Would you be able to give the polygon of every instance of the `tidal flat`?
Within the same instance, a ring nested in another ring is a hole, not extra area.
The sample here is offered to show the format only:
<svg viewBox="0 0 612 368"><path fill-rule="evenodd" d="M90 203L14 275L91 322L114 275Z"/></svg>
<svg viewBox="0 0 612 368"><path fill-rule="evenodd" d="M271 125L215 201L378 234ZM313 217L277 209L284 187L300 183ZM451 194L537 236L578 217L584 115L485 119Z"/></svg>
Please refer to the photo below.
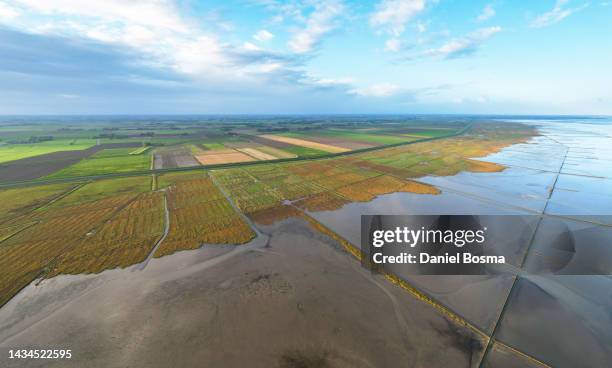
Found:
<svg viewBox="0 0 612 368"><path fill-rule="evenodd" d="M404 274L402 278L503 344L492 343L485 359L485 366L500 366L529 365L534 363L521 357L521 352L543 363L558 367L600 367L612 360L612 315L612 296L607 292L612 286L610 276L609 226L612 218L612 165L612 152L607 141L612 135L612 121L521 121L538 127L540 135L526 142L513 145L479 160L505 165L505 170L493 173L477 173L463 172L453 176L429 176L418 180L441 189L441 194L435 196L400 193L382 195L367 203L351 203L337 210L309 213L355 245L360 245L360 215L365 214L455 214L544 216L537 228L533 242L523 239L523 249L530 249L515 265L521 268L507 274L475 276L417 276ZM570 228L575 234L567 247L559 243L559 235Z"/></svg>
<svg viewBox="0 0 612 368"><path fill-rule="evenodd" d="M244 246L206 247L151 260L147 267L110 270L94 275L62 275L28 286L0 310L0 347L3 367L144 367L199 366L204 362L210 366L237 367L296 367L313 360L330 367L386 367L403 361L408 366L477 366L487 343L482 336L440 314L434 309L379 277L372 276L328 238L318 233L302 220L290 219L261 229L269 236L269 242L262 241L263 236ZM11 347L70 347L74 357L69 361L7 361L5 351Z"/></svg>

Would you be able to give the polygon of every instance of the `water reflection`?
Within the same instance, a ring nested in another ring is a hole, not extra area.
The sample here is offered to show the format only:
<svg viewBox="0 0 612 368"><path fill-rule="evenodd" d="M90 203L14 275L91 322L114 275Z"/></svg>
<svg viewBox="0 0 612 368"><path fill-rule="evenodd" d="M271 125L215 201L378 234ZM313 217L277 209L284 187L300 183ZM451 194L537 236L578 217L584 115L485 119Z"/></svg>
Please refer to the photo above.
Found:
<svg viewBox="0 0 612 368"><path fill-rule="evenodd" d="M404 279L490 334L499 322L495 338L503 344L494 344L484 365L502 362L501 366L513 366L523 358L502 346L508 345L553 366L566 367L606 367L612 360L612 258L612 228L603 225L612 225L612 119L599 121L524 121L537 126L542 135L527 143L511 146L482 160L503 164L508 169L497 173L462 173L449 177L427 177L420 180L439 187L443 193L438 196L398 193L381 196L368 203L352 203L336 211L319 212L312 215L354 244L360 245L360 215L365 214L545 214L527 255L524 269L516 280L514 275L456 276L425 276L403 275ZM559 276L551 273L569 274L573 276Z"/></svg>

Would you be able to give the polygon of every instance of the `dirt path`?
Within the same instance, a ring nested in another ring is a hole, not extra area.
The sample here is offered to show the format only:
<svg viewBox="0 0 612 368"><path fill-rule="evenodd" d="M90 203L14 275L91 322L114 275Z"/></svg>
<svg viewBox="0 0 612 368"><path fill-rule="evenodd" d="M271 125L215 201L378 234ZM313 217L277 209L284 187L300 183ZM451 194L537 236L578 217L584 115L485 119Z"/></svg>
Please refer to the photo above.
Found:
<svg viewBox="0 0 612 368"><path fill-rule="evenodd" d="M158 248L166 238L169 232L170 223L170 219L167 201L167 196L163 188L164 194L164 232L162 236L158 239L150 253L144 261L138 265L137 269L142 270L144 269L153 257L155 253Z"/></svg>

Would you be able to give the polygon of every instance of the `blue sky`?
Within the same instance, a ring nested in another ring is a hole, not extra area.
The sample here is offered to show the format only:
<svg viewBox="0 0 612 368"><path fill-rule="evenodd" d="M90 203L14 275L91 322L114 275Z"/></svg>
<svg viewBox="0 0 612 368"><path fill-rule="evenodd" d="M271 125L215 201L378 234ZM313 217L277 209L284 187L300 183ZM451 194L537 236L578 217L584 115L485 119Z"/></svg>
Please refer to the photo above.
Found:
<svg viewBox="0 0 612 368"><path fill-rule="evenodd" d="M196 113L408 113L607 114L612 114L612 0L553 0L522 1L400 0L355 1L343 0L234 0L217 1L129 0L0 0L0 114L159 114Z"/></svg>

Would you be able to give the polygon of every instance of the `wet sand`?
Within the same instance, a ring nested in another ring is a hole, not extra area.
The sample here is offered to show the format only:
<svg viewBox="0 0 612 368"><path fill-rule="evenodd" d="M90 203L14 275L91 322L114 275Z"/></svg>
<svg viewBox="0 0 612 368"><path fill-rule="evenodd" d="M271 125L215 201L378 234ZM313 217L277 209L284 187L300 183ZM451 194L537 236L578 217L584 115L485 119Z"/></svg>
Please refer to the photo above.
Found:
<svg viewBox="0 0 612 368"><path fill-rule="evenodd" d="M30 347L59 347L73 349L73 358L69 361L0 361L2 367L197 367L448 367L477 366L485 345L478 335L448 320L433 308L380 278L372 276L361 268L358 262L339 249L337 244L314 230L301 220L293 219L263 229L271 234L268 246L260 238L244 247L206 247L153 260L141 271L134 267L122 270L112 270L96 275L61 276L29 286L0 310L0 349L5 360L7 348Z"/></svg>
<svg viewBox="0 0 612 368"><path fill-rule="evenodd" d="M443 192L437 196L398 193L381 196L368 203L352 203L338 210L319 212L311 215L356 245L360 245L360 214L495 214L544 215L515 286L513 275L475 276L423 276L403 275L404 279L501 342L555 367L607 367L612 361L612 300L610 271L612 267L610 245L612 234L608 225L612 224L612 174L611 124L555 122L536 122L542 134L526 143L510 146L481 160L507 165L506 170L496 173L462 173L449 177L426 177L418 180L437 186ZM527 360L512 349L494 343L483 364L489 367L529 366L537 363ZM573 276L556 276L553 272ZM568 229L574 232L568 238Z"/></svg>

